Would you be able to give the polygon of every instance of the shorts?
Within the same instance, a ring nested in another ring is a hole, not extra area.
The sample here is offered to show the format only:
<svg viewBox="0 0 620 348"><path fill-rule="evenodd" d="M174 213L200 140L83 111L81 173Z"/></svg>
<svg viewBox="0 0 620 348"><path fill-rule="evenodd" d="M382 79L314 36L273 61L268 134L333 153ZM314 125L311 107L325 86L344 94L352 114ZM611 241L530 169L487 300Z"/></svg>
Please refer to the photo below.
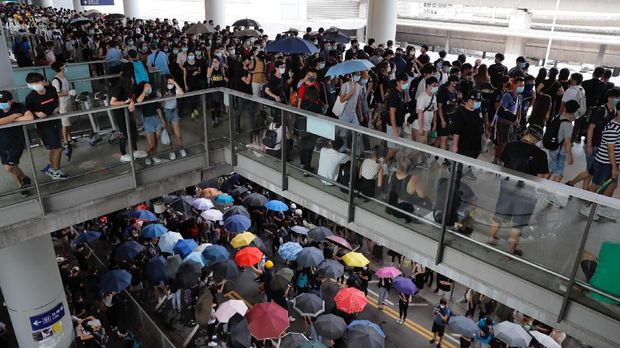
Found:
<svg viewBox="0 0 620 348"><path fill-rule="evenodd" d="M61 119L61 125L64 127L70 127L72 125L70 117L64 117L62 118Z"/></svg>
<svg viewBox="0 0 620 348"><path fill-rule="evenodd" d="M428 144L428 136L429 132L427 130L426 133L427 134L420 136L417 131L418 130L412 129L413 135L414 133L414 138L416 142L424 144Z"/></svg>
<svg viewBox="0 0 620 348"><path fill-rule="evenodd" d="M454 124L455 114L450 114L448 115L444 115L444 118L446 122L446 126L444 129L441 125L440 119L438 117L437 122L437 126L436 128L437 132L437 136L449 136L453 134L454 132Z"/></svg>
<svg viewBox="0 0 620 348"><path fill-rule="evenodd" d="M503 118L498 118L498 119L496 123L496 141L501 144L505 144L509 143L512 124L510 121L502 119Z"/></svg>
<svg viewBox="0 0 620 348"><path fill-rule="evenodd" d="M155 133L160 131L162 127L162 125L159 117L157 116L146 116L148 117L143 117L143 125L145 133Z"/></svg>
<svg viewBox="0 0 620 348"><path fill-rule="evenodd" d="M178 123L179 121L179 117L178 110L176 109L163 109L164 117L166 122L171 123Z"/></svg>
<svg viewBox="0 0 620 348"><path fill-rule="evenodd" d="M12 166L14 165L18 165L23 152L25 143L22 135L21 139L5 139L0 145L0 160L3 165L8 165Z"/></svg>
<svg viewBox="0 0 620 348"><path fill-rule="evenodd" d="M535 209L537 200L534 192L522 187L513 181L502 180L500 184L500 191L496 205L495 216L501 219L505 222L511 222L513 228L524 227L529 225L529 221Z"/></svg>
<svg viewBox="0 0 620 348"><path fill-rule="evenodd" d="M549 151L549 171L553 174L551 175L562 177L565 165L567 154L559 149L554 151Z"/></svg>
<svg viewBox="0 0 620 348"><path fill-rule="evenodd" d="M36 124L36 128L41 139L47 150L54 150L61 149L61 139L60 135L61 127L61 123L58 119L53 121L50 121Z"/></svg>
<svg viewBox="0 0 620 348"><path fill-rule="evenodd" d="M402 127L397 127L398 133L397 135L394 135L392 127L388 125L387 127L386 125L386 129L385 133L386 133L388 137L402 137L403 131ZM388 148L392 149L398 147L398 144L391 142L388 141L387 144Z"/></svg>
<svg viewBox="0 0 620 348"><path fill-rule="evenodd" d="M432 333L436 333L439 337L443 337L444 335L445 329L445 325L440 325L435 322L433 322L432 329L431 328Z"/></svg>
<svg viewBox="0 0 620 348"><path fill-rule="evenodd" d="M586 150L585 153L586 167L586 171L590 172L591 169L594 162L595 155L597 151L597 147L595 146L593 146L592 151L592 155L588 155Z"/></svg>
<svg viewBox="0 0 620 348"><path fill-rule="evenodd" d="M595 160L591 168L592 183L598 186L602 186L605 181L611 177L612 168L610 164L603 164Z"/></svg>

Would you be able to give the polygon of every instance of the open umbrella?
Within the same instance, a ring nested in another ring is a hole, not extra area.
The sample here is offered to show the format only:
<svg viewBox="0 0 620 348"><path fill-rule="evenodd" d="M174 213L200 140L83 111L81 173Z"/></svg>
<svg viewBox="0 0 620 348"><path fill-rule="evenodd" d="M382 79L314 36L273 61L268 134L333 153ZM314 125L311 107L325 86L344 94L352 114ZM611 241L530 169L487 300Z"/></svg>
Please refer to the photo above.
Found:
<svg viewBox="0 0 620 348"><path fill-rule="evenodd" d="M158 220L157 216L153 213L147 210L133 210L128 213L128 217L133 218L138 220L149 221L156 221Z"/></svg>
<svg viewBox="0 0 620 348"><path fill-rule="evenodd" d="M165 260L163 256L158 256L150 259L147 263L145 267L145 273L146 277L152 284L156 285L163 281L167 279L166 275L164 272L164 268Z"/></svg>
<svg viewBox="0 0 620 348"><path fill-rule="evenodd" d="M183 288L189 288L195 285L199 280L201 273L201 269L200 265L192 262L188 262L186 263L182 263L179 268L176 275L176 279Z"/></svg>
<svg viewBox="0 0 620 348"><path fill-rule="evenodd" d="M233 260L228 259L217 263L213 266L213 272L215 276L220 279L233 279L239 275L239 269L237 265Z"/></svg>
<svg viewBox="0 0 620 348"><path fill-rule="evenodd" d="M251 347L251 335L247 319L243 316L239 314L235 314L230 318L228 322L228 326L230 331L230 335L231 343L232 347Z"/></svg>
<svg viewBox="0 0 620 348"><path fill-rule="evenodd" d="M243 186L239 186L234 188L228 192L233 197L242 195L250 190L247 187Z"/></svg>
<svg viewBox="0 0 620 348"><path fill-rule="evenodd" d="M235 201L234 200L230 195L226 194L219 194L221 195L217 195L214 200L215 203L221 205L226 205L231 204Z"/></svg>
<svg viewBox="0 0 620 348"><path fill-rule="evenodd" d="M508 321L505 321L500 323L493 326L493 331L495 335L495 338L505 343L509 346L514 347L521 347L525 348L528 347L532 337L524 330L522 326Z"/></svg>
<svg viewBox="0 0 620 348"><path fill-rule="evenodd" d="M202 253L207 247L213 245L209 243L203 243L199 245L194 249L193 248L193 252L198 252Z"/></svg>
<svg viewBox="0 0 620 348"><path fill-rule="evenodd" d="M205 266L208 262L207 261L201 253L202 252L193 251L183 259L184 263L188 262L192 262L198 264L201 268Z"/></svg>
<svg viewBox="0 0 620 348"><path fill-rule="evenodd" d="M86 17L100 17L104 15L99 11L95 9L91 9L91 10L86 11L82 14Z"/></svg>
<svg viewBox="0 0 620 348"><path fill-rule="evenodd" d="M173 251L175 254L179 254L183 259L185 258L198 246L196 242L192 239L184 239L177 241L177 242L175 246L174 245Z"/></svg>
<svg viewBox="0 0 620 348"><path fill-rule="evenodd" d="M104 292L119 292L125 289L130 285L132 277L130 273L125 270L113 270L104 274L101 278L99 285L100 289Z"/></svg>
<svg viewBox="0 0 620 348"><path fill-rule="evenodd" d="M255 239L251 241L249 245L252 246L254 246L261 250L267 257L270 257L271 255L271 251L269 247L268 249L266 245L260 237L256 237Z"/></svg>
<svg viewBox="0 0 620 348"><path fill-rule="evenodd" d="M561 345L557 342L551 337L550 336L538 331L534 330L528 332L534 337L535 340L543 346L547 348L561 348Z"/></svg>
<svg viewBox="0 0 620 348"><path fill-rule="evenodd" d="M80 17L69 20L69 24L71 26L79 26L86 25L91 23L91 19L87 17Z"/></svg>
<svg viewBox="0 0 620 348"><path fill-rule="evenodd" d="M295 242L288 242L284 244L278 249L278 254L285 260L291 261L296 260L297 256L302 249L303 249L299 243Z"/></svg>
<svg viewBox="0 0 620 348"><path fill-rule="evenodd" d="M296 259L298 264L303 267L316 267L324 260L323 251L315 247L304 247L297 255Z"/></svg>
<svg viewBox="0 0 620 348"><path fill-rule="evenodd" d="M264 195L257 193L251 193L243 199L243 203L247 206L252 207L262 207L266 204L268 200L267 199Z"/></svg>
<svg viewBox="0 0 620 348"><path fill-rule="evenodd" d="M145 250L145 246L142 245L134 241L127 241L119 246L116 250L113 258L117 261L131 261L140 253Z"/></svg>
<svg viewBox="0 0 620 348"><path fill-rule="evenodd" d="M259 37L262 35L259 31L251 29L243 29L245 30L240 30L236 31L233 33L233 37Z"/></svg>
<svg viewBox="0 0 620 348"><path fill-rule="evenodd" d="M258 28L261 26L260 25L256 20L245 18L246 19L241 19L236 21L231 25L234 27L244 27L246 28L251 27Z"/></svg>
<svg viewBox="0 0 620 348"><path fill-rule="evenodd" d="M158 244L159 248L162 252L171 253L172 253L174 247L178 241L183 239L181 234L177 232L172 232L170 231L160 236Z"/></svg>
<svg viewBox="0 0 620 348"><path fill-rule="evenodd" d="M210 210L203 211L200 215L204 220L213 221L219 221L223 220L223 214L220 210L214 209L208 209Z"/></svg>
<svg viewBox="0 0 620 348"><path fill-rule="evenodd" d="M281 201L277 200L270 200L264 204L265 208L272 211L281 212L287 211L289 208L286 204Z"/></svg>
<svg viewBox="0 0 620 348"><path fill-rule="evenodd" d="M302 344L309 341L308 340L304 334L296 332L288 332L287 334L282 337L280 341L279 348L297 348Z"/></svg>
<svg viewBox="0 0 620 348"><path fill-rule="evenodd" d="M226 219L234 215L243 215L249 218L251 217L250 214L244 206L236 205L224 209L224 213L223 218Z"/></svg>
<svg viewBox="0 0 620 348"><path fill-rule="evenodd" d="M101 232L95 231L87 231L83 233L82 233L71 242L76 245L87 243L99 239L101 235Z"/></svg>
<svg viewBox="0 0 620 348"><path fill-rule="evenodd" d="M196 209L201 211L205 211L213 208L214 206L210 199L204 198L198 198L193 200L191 205Z"/></svg>
<svg viewBox="0 0 620 348"><path fill-rule="evenodd" d="M374 66L374 64L368 60L364 59L354 59L348 60L330 67L325 76L340 76L350 74L356 72L371 70Z"/></svg>
<svg viewBox="0 0 620 348"><path fill-rule="evenodd" d="M396 292L401 293L408 295L415 295L418 291L418 289L410 278L400 277L398 277L393 281L392 286Z"/></svg>
<svg viewBox="0 0 620 348"><path fill-rule="evenodd" d="M210 26L203 23L196 23L191 25L186 29L184 33L187 34L200 34L211 33L215 32L215 29Z"/></svg>
<svg viewBox="0 0 620 348"><path fill-rule="evenodd" d="M246 267L253 266L260 262L263 256L262 251L255 247L247 247L238 251L235 256L235 262L241 267Z"/></svg>
<svg viewBox="0 0 620 348"><path fill-rule="evenodd" d="M251 226L251 220L247 217L243 215L234 215L224 220L224 227L229 231L233 233L240 233L248 230Z"/></svg>
<svg viewBox="0 0 620 348"><path fill-rule="evenodd" d="M350 329L358 325L365 326L369 327L373 329L381 336L385 338L386 336L383 330L380 326L373 322L366 320L354 320L348 325L348 329Z"/></svg>
<svg viewBox="0 0 620 348"><path fill-rule="evenodd" d="M229 319L235 315L235 314L239 314L243 316L247 313L248 308L243 300L237 300L231 299L219 304L217 309L215 315L219 322L224 323L228 323Z"/></svg>
<svg viewBox="0 0 620 348"><path fill-rule="evenodd" d="M307 235L309 231L309 229L303 226L296 225L292 227L289 229L294 233L302 235Z"/></svg>
<svg viewBox="0 0 620 348"><path fill-rule="evenodd" d="M294 272L289 268L282 268L276 272L272 280L271 285L272 289L277 290L282 289L286 289L289 284L294 276Z"/></svg>
<svg viewBox="0 0 620 348"><path fill-rule="evenodd" d="M341 338L345 335L347 329L347 325L343 318L339 316L332 314L324 314L317 318L314 324L316 330L319 335L324 338L333 340Z"/></svg>
<svg viewBox="0 0 620 348"><path fill-rule="evenodd" d="M114 14L109 14L105 16L105 19L108 20L120 20L126 17L125 16L124 14L116 13L112 13Z"/></svg>
<svg viewBox="0 0 620 348"><path fill-rule="evenodd" d="M344 275L344 266L336 260L330 259L326 259L320 263L317 269L319 275L324 278L331 278L336 279Z"/></svg>
<svg viewBox="0 0 620 348"><path fill-rule="evenodd" d="M480 335L480 329L475 321L469 318L462 316L451 316L449 319L448 325L451 329L453 333L469 338L478 338Z"/></svg>
<svg viewBox="0 0 620 348"><path fill-rule="evenodd" d="M321 241L327 237L333 235L332 231L328 228L323 226L318 226L309 230L308 235L308 237L312 239L317 241Z"/></svg>
<svg viewBox="0 0 620 348"><path fill-rule="evenodd" d="M349 43L350 39L349 35L346 34L342 32L336 28L331 28L323 32L323 40L326 41L332 41L338 43Z"/></svg>
<svg viewBox="0 0 620 348"><path fill-rule="evenodd" d="M300 38L294 37L285 37L267 44L264 51L271 53L298 54L313 54L319 52L318 48L311 42Z"/></svg>
<svg viewBox="0 0 620 348"><path fill-rule="evenodd" d="M168 232L168 229L164 226L160 224L156 223L157 224L149 224L145 226L142 227L141 231L141 235L146 238L158 238L160 237L167 232Z"/></svg>
<svg viewBox="0 0 620 348"><path fill-rule="evenodd" d="M229 259L230 254L226 248L222 246L218 245L210 245L205 248L202 253L206 260L208 265L212 265L219 262L224 261Z"/></svg>
<svg viewBox="0 0 620 348"><path fill-rule="evenodd" d="M386 267L383 267L379 269L375 272L375 275L380 278L392 278L400 276L402 273L400 270L394 267L390 266Z"/></svg>
<svg viewBox="0 0 620 348"><path fill-rule="evenodd" d="M385 348L385 335L382 336L376 329L370 326L366 325L356 325L348 328L346 335L346 347L355 348Z"/></svg>
<svg viewBox="0 0 620 348"><path fill-rule="evenodd" d="M211 199L215 198L216 196L222 193L221 191L215 188L208 188L210 187L203 189L200 193L200 197Z"/></svg>
<svg viewBox="0 0 620 348"><path fill-rule="evenodd" d="M194 307L194 316L196 323L202 327L207 327L208 323L211 318L212 307L213 303L213 296L209 290L205 288L200 295Z"/></svg>
<svg viewBox="0 0 620 348"><path fill-rule="evenodd" d="M337 308L343 312L349 314L362 312L368 301L364 293L356 288L349 287L340 290L334 299Z"/></svg>
<svg viewBox="0 0 620 348"><path fill-rule="evenodd" d="M299 314L303 316L314 317L318 316L325 311L325 302L318 296L314 294L310 293L302 293L293 299L293 307Z"/></svg>
<svg viewBox="0 0 620 348"><path fill-rule="evenodd" d="M171 255L166 259L163 267L163 271L165 275L168 279L170 279L174 278L182 263L182 261L179 255Z"/></svg>
<svg viewBox="0 0 620 348"><path fill-rule="evenodd" d="M327 346L319 341L314 340L312 341L308 341L303 343L296 348L327 348Z"/></svg>
<svg viewBox="0 0 620 348"><path fill-rule="evenodd" d="M251 334L258 340L272 339L279 338L289 326L288 311L274 302L270 302L266 303L260 303L255 305L248 311L246 315Z"/></svg>
<svg viewBox="0 0 620 348"><path fill-rule="evenodd" d="M332 242L349 250L353 250L352 246L350 244L347 240L342 237L335 235L329 235L325 237L325 240Z"/></svg>
<svg viewBox="0 0 620 348"><path fill-rule="evenodd" d="M369 260L362 254L358 252L349 252L342 257L342 260L347 266L352 267L363 267L369 264Z"/></svg>

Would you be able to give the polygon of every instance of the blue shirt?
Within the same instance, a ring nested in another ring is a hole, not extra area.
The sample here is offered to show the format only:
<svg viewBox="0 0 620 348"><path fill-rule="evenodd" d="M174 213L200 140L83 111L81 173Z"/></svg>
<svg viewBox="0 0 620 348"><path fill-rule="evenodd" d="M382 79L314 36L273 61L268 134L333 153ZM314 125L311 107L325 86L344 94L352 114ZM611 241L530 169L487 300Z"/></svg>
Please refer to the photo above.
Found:
<svg viewBox="0 0 620 348"><path fill-rule="evenodd" d="M165 53L158 50L151 53L147 58L147 66L152 67L159 70L160 74L166 75L170 74L167 57L166 53Z"/></svg>
<svg viewBox="0 0 620 348"><path fill-rule="evenodd" d="M121 50L115 47L116 48L112 48L108 49L105 60L108 61L108 65L111 66L116 66L122 64L122 62L120 61L123 57L122 52Z"/></svg>

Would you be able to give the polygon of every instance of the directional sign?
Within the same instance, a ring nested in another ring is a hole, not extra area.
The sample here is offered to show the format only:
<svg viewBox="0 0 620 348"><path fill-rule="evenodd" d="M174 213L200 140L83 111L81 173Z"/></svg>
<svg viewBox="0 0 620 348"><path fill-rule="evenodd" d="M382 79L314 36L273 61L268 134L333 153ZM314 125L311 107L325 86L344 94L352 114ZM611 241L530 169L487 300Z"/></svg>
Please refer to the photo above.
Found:
<svg viewBox="0 0 620 348"><path fill-rule="evenodd" d="M30 317L30 321L31 325L33 331L40 330L47 327L51 326L55 323L61 320L65 314L63 303L61 302L54 307L48 311L38 315Z"/></svg>
<svg viewBox="0 0 620 348"><path fill-rule="evenodd" d="M84 6L93 6L110 5L114 5L114 0L81 0L81 5ZM138 0L133 0L136 1Z"/></svg>

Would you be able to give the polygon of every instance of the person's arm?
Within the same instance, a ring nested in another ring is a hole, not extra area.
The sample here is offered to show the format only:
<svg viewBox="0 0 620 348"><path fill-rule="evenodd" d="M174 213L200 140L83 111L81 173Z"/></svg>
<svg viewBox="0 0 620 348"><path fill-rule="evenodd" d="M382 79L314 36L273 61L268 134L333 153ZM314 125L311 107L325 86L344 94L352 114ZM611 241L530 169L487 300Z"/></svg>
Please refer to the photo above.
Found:
<svg viewBox="0 0 620 348"><path fill-rule="evenodd" d="M616 160L614 144L616 143L614 142L610 142L606 144L608 152L608 153L611 166L612 170L611 174L611 178L617 181L619 172L618 168L618 164Z"/></svg>
<svg viewBox="0 0 620 348"><path fill-rule="evenodd" d="M355 83L352 79L351 81L346 83L350 84L350 91L347 93L344 92L344 87L341 91L340 96L340 100L341 102L345 102L349 100L353 95L356 89Z"/></svg>
<svg viewBox="0 0 620 348"><path fill-rule="evenodd" d="M377 178L377 187L382 187L383 181L383 170L382 166L380 166L378 171Z"/></svg>
<svg viewBox="0 0 620 348"><path fill-rule="evenodd" d="M246 85L250 85L252 80L252 77L248 70L247 72L246 70L246 74L245 76L241 78L242 82L246 84Z"/></svg>
<svg viewBox="0 0 620 348"><path fill-rule="evenodd" d="M452 147L452 152L458 153L458 145L460 137L460 134L453 134Z"/></svg>
<svg viewBox="0 0 620 348"><path fill-rule="evenodd" d="M183 96L185 92L184 91L182 87L175 81L177 80L173 80L173 84L175 85L175 91L177 96Z"/></svg>
<svg viewBox="0 0 620 348"><path fill-rule="evenodd" d="M536 89L536 93L538 94L542 94L542 92L545 88L544 84L542 83L540 83Z"/></svg>
<svg viewBox="0 0 620 348"><path fill-rule="evenodd" d="M574 164L574 161L572 151L572 144L571 137L570 135L566 137L565 136L563 145L567 156L568 164L570 165ZM571 133L568 134L571 134L572 132L572 126L571 128Z"/></svg>
<svg viewBox="0 0 620 348"><path fill-rule="evenodd" d="M183 75L183 79L185 87L185 90L189 90L187 80L187 70L183 67L182 66Z"/></svg>
<svg viewBox="0 0 620 348"><path fill-rule="evenodd" d="M115 97L113 96L110 101L110 105L113 106L119 106L128 104L131 102L131 98L129 98L125 100L119 100Z"/></svg>
<svg viewBox="0 0 620 348"><path fill-rule="evenodd" d="M19 113L15 113L1 118L0 119L0 125L3 125L18 121L19 118L23 117L23 114Z"/></svg>
<svg viewBox="0 0 620 348"><path fill-rule="evenodd" d="M415 193L419 198L426 198L426 194L423 190L422 186L419 181L419 178L416 176L411 176L407 186L407 191L410 195Z"/></svg>
<svg viewBox="0 0 620 348"><path fill-rule="evenodd" d="M438 114L442 129L446 127L445 117L444 119L443 104L445 103L439 103L438 101L437 106L437 114Z"/></svg>
<svg viewBox="0 0 620 348"><path fill-rule="evenodd" d="M147 94L146 92L151 86L150 84L146 83L144 86L143 90L140 95L136 98L136 102L139 103L140 103L146 98Z"/></svg>
<svg viewBox="0 0 620 348"><path fill-rule="evenodd" d="M596 124L592 123L588 126L587 130L587 134L586 139L587 143L586 148L586 153L591 156L595 154L593 154L593 149L592 140L594 133L594 129L596 128Z"/></svg>
<svg viewBox="0 0 620 348"><path fill-rule="evenodd" d="M418 117L418 135L423 136L425 131L424 128L424 110L422 109L417 109Z"/></svg>

